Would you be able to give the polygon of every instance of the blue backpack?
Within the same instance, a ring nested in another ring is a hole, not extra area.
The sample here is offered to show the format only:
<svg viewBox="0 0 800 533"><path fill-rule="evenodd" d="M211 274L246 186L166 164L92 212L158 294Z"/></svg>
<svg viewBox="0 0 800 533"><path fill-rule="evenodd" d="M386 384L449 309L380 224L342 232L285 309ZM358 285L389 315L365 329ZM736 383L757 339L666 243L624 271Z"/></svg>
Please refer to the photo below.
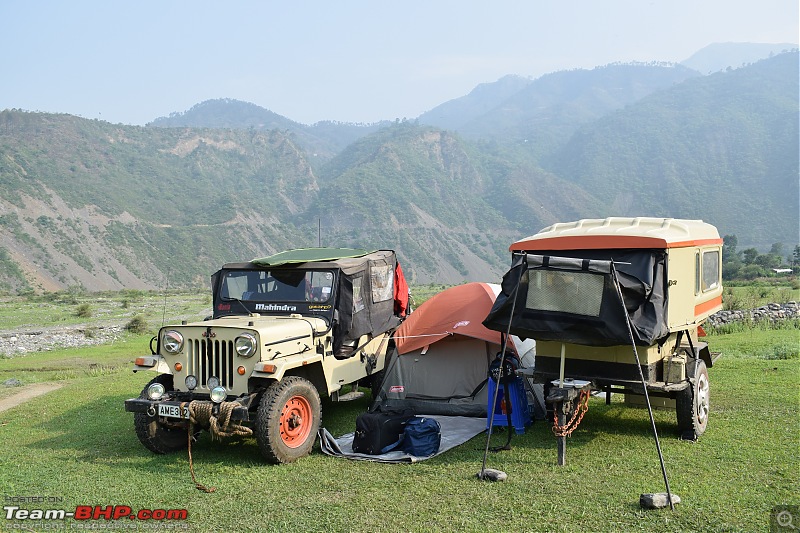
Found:
<svg viewBox="0 0 800 533"><path fill-rule="evenodd" d="M440 425L434 418L416 417L411 418L405 423L405 427L398 441L383 448L380 452L385 453L398 449L410 455L418 457L427 457L436 454L439 449L441 441L441 432Z"/></svg>
<svg viewBox="0 0 800 533"><path fill-rule="evenodd" d="M399 442L395 444L393 448L398 448L407 454L419 457L427 457L436 454L439 450L441 439L441 431L439 423L434 418L420 417L415 417L407 420L403 434Z"/></svg>

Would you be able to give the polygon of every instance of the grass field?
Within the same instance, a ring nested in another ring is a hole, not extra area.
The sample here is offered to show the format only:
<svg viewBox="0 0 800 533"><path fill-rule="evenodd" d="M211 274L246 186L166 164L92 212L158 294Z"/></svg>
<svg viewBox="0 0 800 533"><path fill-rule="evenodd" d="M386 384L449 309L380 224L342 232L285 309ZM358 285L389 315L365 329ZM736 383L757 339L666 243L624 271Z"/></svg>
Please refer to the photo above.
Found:
<svg viewBox="0 0 800 533"><path fill-rule="evenodd" d="M0 413L0 493L9 507L75 510L76 506L129 506L133 509L187 509L189 519L173 522L38 520L2 520L2 528L36 531L90 527L221 531L768 531L771 511L776 505L800 503L800 399L796 380L800 374L800 332L796 329L745 329L709 337L709 344L723 355L710 370L712 408L708 430L695 444L678 440L674 411L655 411L671 490L683 499L675 510L644 511L638 505L639 494L665 490L646 410L625 407L617 394L609 406L601 398L591 400L588 414L568 442L566 466L557 467L555 440L548 424L540 420L512 441L513 450L489 455L488 466L505 471L510 478L504 484L476 480L486 440L483 435L428 461L412 465L375 464L328 457L317 451L291 465L265 465L252 437L216 443L205 433L192 449L198 482L217 488L213 493L198 492L191 480L187 453L156 457L142 447L135 436L131 414L124 411L123 400L137 395L150 376L129 372L131 360L148 352L149 335L126 335L113 344L39 353L0 360L0 382L13 377L25 383L59 381L62 388ZM335 436L354 431L356 416L368 407L370 397L337 405L323 399L323 424ZM24 502L33 496L53 500L49 503ZM505 433L493 435L493 444L503 444Z"/></svg>
<svg viewBox="0 0 800 533"><path fill-rule="evenodd" d="M102 293L62 292L30 297L8 296L0 297L0 330L6 330L14 328L27 329L37 329L45 327L71 326L85 324L123 323L138 315L142 316L149 321L151 326L156 327L163 321L172 321L187 317L201 318L211 313L211 296L205 293L171 292L164 294L144 291L129 290L117 292Z"/></svg>

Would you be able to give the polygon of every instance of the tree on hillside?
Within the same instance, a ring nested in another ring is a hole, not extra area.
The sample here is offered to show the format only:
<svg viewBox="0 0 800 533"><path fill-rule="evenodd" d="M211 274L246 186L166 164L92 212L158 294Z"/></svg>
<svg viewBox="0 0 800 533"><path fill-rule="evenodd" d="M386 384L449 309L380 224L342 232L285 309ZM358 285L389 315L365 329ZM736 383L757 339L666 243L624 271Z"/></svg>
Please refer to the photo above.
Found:
<svg viewBox="0 0 800 533"><path fill-rule="evenodd" d="M738 239L736 235L725 235L723 238L723 246L722 250L723 256L726 260L731 260L735 257L739 258L738 257L736 248L738 244Z"/></svg>
<svg viewBox="0 0 800 533"><path fill-rule="evenodd" d="M770 253L758 255L755 259L755 263L767 269L779 268L782 263L782 257L779 255Z"/></svg>
<svg viewBox="0 0 800 533"><path fill-rule="evenodd" d="M758 250L755 248L749 248L742 252L743 256L743 260L746 265L750 265L754 263L759 254Z"/></svg>

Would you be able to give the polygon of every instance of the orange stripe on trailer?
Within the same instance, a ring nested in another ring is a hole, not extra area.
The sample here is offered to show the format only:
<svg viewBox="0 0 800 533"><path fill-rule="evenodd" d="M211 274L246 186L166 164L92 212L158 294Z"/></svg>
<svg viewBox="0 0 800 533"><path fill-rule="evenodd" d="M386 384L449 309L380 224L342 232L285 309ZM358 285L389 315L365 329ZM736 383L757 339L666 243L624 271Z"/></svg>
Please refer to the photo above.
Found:
<svg viewBox="0 0 800 533"><path fill-rule="evenodd" d="M721 295L708 301L695 306L695 316L697 316L716 309L722 307L722 297Z"/></svg>
<svg viewBox="0 0 800 533"><path fill-rule="evenodd" d="M551 250L611 249L630 248L641 248L656 249L668 247L666 240L659 238L623 235L582 235L580 236L568 236L539 239L531 239L519 241L512 244L508 250L513 251Z"/></svg>
<svg viewBox="0 0 800 533"><path fill-rule="evenodd" d="M702 240L693 240L677 242L668 243L666 248L692 247L693 246L719 245L723 244L723 239L706 239Z"/></svg>

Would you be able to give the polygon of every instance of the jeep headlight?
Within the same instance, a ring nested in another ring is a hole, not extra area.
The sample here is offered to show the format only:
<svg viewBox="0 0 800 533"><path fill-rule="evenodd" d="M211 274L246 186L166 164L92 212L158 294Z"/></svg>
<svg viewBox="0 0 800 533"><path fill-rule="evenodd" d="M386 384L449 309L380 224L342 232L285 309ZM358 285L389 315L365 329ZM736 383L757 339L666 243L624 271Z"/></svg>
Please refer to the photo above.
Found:
<svg viewBox="0 0 800 533"><path fill-rule="evenodd" d="M254 355L257 349L257 341L255 335L248 333L244 333L235 338L235 349L238 355L242 357L248 358Z"/></svg>
<svg viewBox="0 0 800 533"><path fill-rule="evenodd" d="M162 346L167 353L174 354L181 352L184 342L182 334L175 330L167 330L162 337Z"/></svg>

